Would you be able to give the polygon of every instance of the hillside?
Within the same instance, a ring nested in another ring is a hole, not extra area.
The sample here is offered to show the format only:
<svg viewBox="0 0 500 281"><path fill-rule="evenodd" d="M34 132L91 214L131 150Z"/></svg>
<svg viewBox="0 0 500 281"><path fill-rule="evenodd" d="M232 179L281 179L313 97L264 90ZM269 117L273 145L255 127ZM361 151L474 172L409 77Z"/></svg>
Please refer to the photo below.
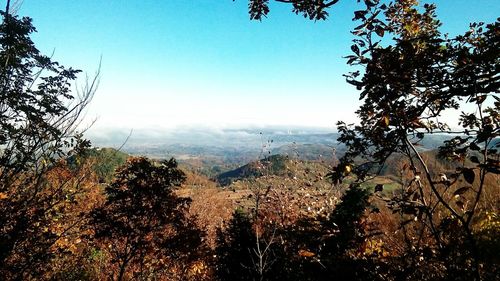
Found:
<svg viewBox="0 0 500 281"><path fill-rule="evenodd" d="M90 160L92 164L93 169L97 176L100 182L110 182L114 175L117 168L124 164L129 156L128 154L113 148L93 148L88 150L85 155L86 160Z"/></svg>
<svg viewBox="0 0 500 281"><path fill-rule="evenodd" d="M221 186L226 186L238 180L245 179L257 178L266 175L273 175L282 176L286 174L288 165L291 161L288 156L279 155L279 154L277 155L272 155L261 160L257 161L251 162L236 169L218 175L215 179Z"/></svg>
<svg viewBox="0 0 500 281"><path fill-rule="evenodd" d="M302 144L292 143L293 144L284 145L272 150L272 154L278 154L285 155L303 160L307 160L311 161L315 160L320 161L324 161L330 163L335 162L339 156L343 154L344 150L342 146L338 146L319 143L306 143Z"/></svg>

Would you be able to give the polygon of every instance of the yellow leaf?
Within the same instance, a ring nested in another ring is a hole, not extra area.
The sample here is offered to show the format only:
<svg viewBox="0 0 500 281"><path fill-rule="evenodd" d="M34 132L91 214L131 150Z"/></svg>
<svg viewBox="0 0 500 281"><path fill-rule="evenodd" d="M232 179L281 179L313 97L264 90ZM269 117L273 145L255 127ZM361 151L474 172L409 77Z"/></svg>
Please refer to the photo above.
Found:
<svg viewBox="0 0 500 281"><path fill-rule="evenodd" d="M0 200L3 200L8 198L8 196L4 193L0 192Z"/></svg>
<svg viewBox="0 0 500 281"><path fill-rule="evenodd" d="M390 123L389 116L388 117L387 115L383 117L383 120L384 124L386 127L389 126L389 121Z"/></svg>
<svg viewBox="0 0 500 281"><path fill-rule="evenodd" d="M345 167L345 171L346 173L350 173L352 169L351 166L347 165Z"/></svg>

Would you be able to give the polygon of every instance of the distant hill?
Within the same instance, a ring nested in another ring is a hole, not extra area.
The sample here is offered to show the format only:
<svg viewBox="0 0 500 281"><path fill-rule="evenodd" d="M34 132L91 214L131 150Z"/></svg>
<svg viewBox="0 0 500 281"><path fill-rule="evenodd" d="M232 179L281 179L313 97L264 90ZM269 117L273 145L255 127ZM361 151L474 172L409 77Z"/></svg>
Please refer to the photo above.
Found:
<svg viewBox="0 0 500 281"><path fill-rule="evenodd" d="M289 160L289 157L281 155L272 155L261 160L252 162L233 170L218 175L215 179L221 186L226 186L238 180L245 179L253 178L257 178L266 175L273 175L282 176L286 174Z"/></svg>
<svg viewBox="0 0 500 281"><path fill-rule="evenodd" d="M287 156L291 159L307 161L317 161L330 165L335 165L336 160L345 154L345 146L337 142L338 134L327 130L300 128L247 128L214 130L207 128L191 129L168 131L154 131L144 130L134 131L123 148L125 152L131 155L138 155L156 159L168 159L174 156L184 168L206 176L210 178L215 178L225 172L232 173L235 169L259 158L265 145L265 151L273 155L277 154ZM93 136L93 143L104 146L119 146L127 139L128 131L119 132L109 131L102 134ZM417 148L421 151L431 151L442 145L444 141L453 137L455 135L437 134L431 134L424 137L419 143Z"/></svg>
<svg viewBox="0 0 500 281"><path fill-rule="evenodd" d="M438 150L431 150L423 151L421 155L425 162L430 172L432 177L436 177L442 173L451 173L455 172L457 168L463 165L468 166L473 166L473 163L469 159L465 159L464 162L458 161L451 161L442 158L438 156ZM409 162L403 155L395 154L388 158L384 166L381 171L381 175L386 176L397 179L401 172L401 169L405 163Z"/></svg>
<svg viewBox="0 0 500 281"><path fill-rule="evenodd" d="M111 182L117 168L125 163L129 156L128 154L117 150L113 148L91 148L86 152L85 156L86 160L92 161L92 166L94 171L98 177L100 182Z"/></svg>
<svg viewBox="0 0 500 281"><path fill-rule="evenodd" d="M344 152L343 146L337 146L315 143L307 143L305 144L291 144L282 146L272 150L272 154L279 154L302 160L306 160L310 161L313 160L324 161L330 163L336 161Z"/></svg>

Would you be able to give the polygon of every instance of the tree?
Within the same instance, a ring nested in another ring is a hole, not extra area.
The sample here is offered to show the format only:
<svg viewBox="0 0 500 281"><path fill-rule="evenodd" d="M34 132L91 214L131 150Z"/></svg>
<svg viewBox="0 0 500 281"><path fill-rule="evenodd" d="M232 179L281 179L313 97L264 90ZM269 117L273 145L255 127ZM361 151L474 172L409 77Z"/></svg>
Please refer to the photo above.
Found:
<svg viewBox="0 0 500 281"><path fill-rule="evenodd" d="M336 4L339 0L274 0L276 2L289 4L293 5L292 12L296 14L300 14L306 18L308 18L311 20L325 20L329 15L327 11L328 8ZM250 18L253 20L260 20L264 17L266 17L270 10L269 7L269 0L249 0L249 5L248 3Z"/></svg>
<svg viewBox="0 0 500 281"><path fill-rule="evenodd" d="M258 278L254 268L254 248L257 242L252 226L252 222L248 215L241 210L237 209L233 214L226 231L219 230L217 234L217 247L216 251L217 257L217 275L220 280L254 280Z"/></svg>
<svg viewBox="0 0 500 281"><path fill-rule="evenodd" d="M451 39L439 32L440 23L436 18L434 5L425 4L421 9L413 0L401 0L387 5L374 1L365 1L366 9L355 12L355 19L361 22L352 33L357 36L352 47L353 55L348 56L348 63L362 68L363 72L356 71L346 75L347 81L358 88L363 104L356 113L360 119L360 125L348 125L339 121L340 141L347 146L347 152L332 175L337 180L341 180L347 175L346 168L353 169L361 181L368 176L366 169L360 169L363 165L355 165L361 157L367 163L382 166L389 156L397 153L405 156L409 161L413 178L402 193L389 202L394 211L402 214L404 228L412 222L418 225L417 235L412 240L411 256L438 261L446 270L438 275L477 280L481 279L480 258L473 230L473 224L479 213L478 206L485 187L485 179L488 173L500 174L496 143L500 134L499 64L500 60L500 21L491 24L473 23L465 34ZM426 135L437 133L451 134L450 140L446 141L440 149L440 156L461 163L457 171L439 175L439 171L431 171L417 146ZM475 107L473 112L462 112L460 119L461 130L452 130L440 119L445 111L463 109L467 103ZM432 243L423 243L428 234L433 239Z"/></svg>
<svg viewBox="0 0 500 281"><path fill-rule="evenodd" d="M401 219L401 228L408 246L406 259L410 261L409 268L402 270L401 278L436 278L481 279L497 269L478 250L474 224L496 210L481 209L481 201L486 190L491 188L491 175L500 175L500 166L498 149L500 133L499 62L499 20L491 24L471 23L469 31L452 39L439 32L440 23L435 14L435 5L425 4L421 7L416 0L383 1L379 0L364 0L365 9L354 12L354 20L361 22L352 32L356 37L352 46L353 55L347 56L347 63L359 69L346 75L347 81L361 91L360 98L364 103L357 112L361 123L356 125L339 122L338 129L341 134L339 141L347 146L347 152L331 174L333 181L339 184L343 179L357 175L357 180L352 187L374 175L374 168L383 167L389 157L396 154L404 156L409 164L403 169L412 175L397 196L391 199L383 198ZM445 141L439 151L440 157L455 162L456 171L433 171L417 146L428 134L449 134L449 140ZM293 5L293 12L315 20L324 20L327 16L325 9L339 1L317 1L275 0ZM250 18L260 20L269 13L269 0L249 1ZM458 129L451 129L443 120L443 113L461 110ZM464 112L466 108L475 108L469 112ZM384 190L381 184L376 190Z"/></svg>
<svg viewBox="0 0 500 281"><path fill-rule="evenodd" d="M134 272L145 279L150 274L157 274L160 270L164 276L168 276L170 270L169 266L181 264L187 265L197 257L203 253L202 241L204 233L197 229L194 221L186 216L190 200L186 198L180 198L175 195L174 188L180 185L185 179L184 173L177 168L177 162L173 159L157 163L141 157L129 159L126 164L119 169L113 182L106 189L107 199L103 206L93 212L95 235L105 251L109 251L113 261L118 267L117 274L112 276L112 280L123 280L130 266L134 267Z"/></svg>
<svg viewBox="0 0 500 281"><path fill-rule="evenodd" d="M76 132L82 112L91 100L97 86L98 74L84 86L82 90L76 94L71 90L72 84L80 71L62 66L48 57L41 54L29 37L35 30L29 17L18 18L9 13L10 1L7 1L6 10L0 12L2 19L0 27L0 203L0 274L7 279L24 278L37 275L48 269L38 265L48 261L55 254L50 250L54 244L66 235L79 224L66 225L64 231L55 231L52 227L54 219L59 217L65 205L81 192L82 182L76 178L64 180L54 180L50 178L57 169L64 169L66 156L77 155L90 144Z"/></svg>
<svg viewBox="0 0 500 281"><path fill-rule="evenodd" d="M83 163L88 163L92 162L93 170L101 183L110 183L115 173L116 169L124 164L129 156L128 154L112 148L92 148L87 150L86 150L80 158L72 157L68 159L68 164L76 169Z"/></svg>

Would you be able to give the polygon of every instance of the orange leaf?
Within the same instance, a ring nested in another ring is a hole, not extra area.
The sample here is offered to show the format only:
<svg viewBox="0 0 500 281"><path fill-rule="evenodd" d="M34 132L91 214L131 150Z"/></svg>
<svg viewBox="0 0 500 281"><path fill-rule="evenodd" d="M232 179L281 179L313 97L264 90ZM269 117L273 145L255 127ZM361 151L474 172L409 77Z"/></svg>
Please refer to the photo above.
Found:
<svg viewBox="0 0 500 281"><path fill-rule="evenodd" d="M307 250L301 250L303 249L299 250L299 255L303 257L312 257L316 255L316 254Z"/></svg>

